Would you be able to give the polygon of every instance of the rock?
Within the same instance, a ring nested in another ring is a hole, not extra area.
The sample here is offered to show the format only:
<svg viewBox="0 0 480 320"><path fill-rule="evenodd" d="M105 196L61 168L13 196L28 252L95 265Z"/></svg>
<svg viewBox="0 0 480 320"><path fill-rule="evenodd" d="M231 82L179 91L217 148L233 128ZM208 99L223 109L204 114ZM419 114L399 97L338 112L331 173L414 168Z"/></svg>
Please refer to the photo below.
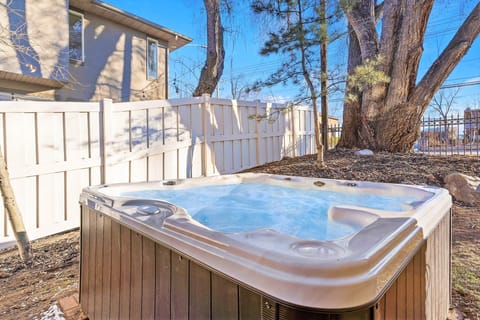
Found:
<svg viewBox="0 0 480 320"><path fill-rule="evenodd" d="M359 150L354 153L355 155L360 156L372 156L374 154L373 151L372 151L368 149L361 149L363 150Z"/></svg>
<svg viewBox="0 0 480 320"><path fill-rule="evenodd" d="M480 204L480 194L479 190L480 186L480 178L476 177L472 177L464 174L458 173L452 173L444 178L445 186L451 194L455 199L471 205Z"/></svg>
<svg viewBox="0 0 480 320"><path fill-rule="evenodd" d="M453 309L450 309L447 316L447 320L464 320L465 318L463 313L459 310L455 308L451 308Z"/></svg>

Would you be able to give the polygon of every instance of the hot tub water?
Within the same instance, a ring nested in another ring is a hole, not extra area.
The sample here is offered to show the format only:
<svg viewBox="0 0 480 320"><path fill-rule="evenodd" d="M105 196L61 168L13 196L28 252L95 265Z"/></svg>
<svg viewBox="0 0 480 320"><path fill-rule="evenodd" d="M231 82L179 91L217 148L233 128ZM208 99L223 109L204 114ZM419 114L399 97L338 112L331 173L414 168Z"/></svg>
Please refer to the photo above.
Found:
<svg viewBox="0 0 480 320"><path fill-rule="evenodd" d="M412 208L410 204L419 199L412 196L404 196L347 193L318 189L301 189L261 183L232 184L195 187L184 189L164 189L123 192L121 196L136 198L151 199L170 202L185 209L192 218L211 229L228 233L250 232L261 229L272 229L301 239L318 240L330 240L340 238L357 231L361 226L341 223L328 218L328 211L332 206L343 205L350 205L382 210L386 208L390 211L405 211Z"/></svg>

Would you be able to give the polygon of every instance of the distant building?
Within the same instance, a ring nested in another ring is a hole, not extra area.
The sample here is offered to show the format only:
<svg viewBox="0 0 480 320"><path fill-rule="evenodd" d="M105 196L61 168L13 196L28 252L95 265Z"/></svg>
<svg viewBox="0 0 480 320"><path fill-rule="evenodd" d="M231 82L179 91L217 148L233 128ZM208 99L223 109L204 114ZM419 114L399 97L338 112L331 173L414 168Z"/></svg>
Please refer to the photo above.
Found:
<svg viewBox="0 0 480 320"><path fill-rule="evenodd" d="M328 123L329 133L329 137L333 138L337 138L337 141L340 136L341 131L341 127L339 124L339 119L336 117L332 116L328 116ZM319 117L320 125L322 122L322 118L320 113Z"/></svg>
<svg viewBox="0 0 480 320"><path fill-rule="evenodd" d="M466 143L480 140L480 109L474 109L468 108L464 110L464 122L465 120L464 129L464 139Z"/></svg>
<svg viewBox="0 0 480 320"><path fill-rule="evenodd" d="M449 125L445 131L445 126L440 125L437 127L429 127L425 128L420 132L420 136L418 142L421 148L426 147L431 147L445 145L455 145L459 135L459 129L455 126Z"/></svg>

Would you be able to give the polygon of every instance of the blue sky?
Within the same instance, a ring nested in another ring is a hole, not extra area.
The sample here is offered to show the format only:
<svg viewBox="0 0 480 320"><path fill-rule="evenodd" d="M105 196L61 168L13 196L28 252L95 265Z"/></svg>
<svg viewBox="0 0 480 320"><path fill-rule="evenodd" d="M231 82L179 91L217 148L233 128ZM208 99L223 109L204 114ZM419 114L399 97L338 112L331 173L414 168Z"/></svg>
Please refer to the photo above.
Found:
<svg viewBox="0 0 480 320"><path fill-rule="evenodd" d="M135 0L106 0L105 2L192 38L192 44L174 51L170 57L170 98L188 95L187 88L189 83L194 83L204 59L205 50L202 46L206 44L205 18L202 0ZM262 33L262 23L247 15L249 8L245 3L234 8L236 13L234 17L223 22L230 34L225 38L226 54L225 68L218 92L220 97L231 98L229 84L231 77L241 77L241 81L253 81L261 77L265 77L274 72L282 60L280 56L262 57L258 53L265 39ZM419 74L423 74L445 46L476 4L477 0L436 0L429 22ZM466 83L480 80L480 40L478 37L470 50L446 81L445 85ZM456 109L460 111L467 107L475 106L480 107L480 85L460 87L456 100ZM281 101L296 94L297 88L278 86L249 98L254 99ZM346 63L346 41L340 41L329 49L329 63ZM341 97L331 97L330 110L334 116L341 117ZM172 86L174 79L178 92Z"/></svg>

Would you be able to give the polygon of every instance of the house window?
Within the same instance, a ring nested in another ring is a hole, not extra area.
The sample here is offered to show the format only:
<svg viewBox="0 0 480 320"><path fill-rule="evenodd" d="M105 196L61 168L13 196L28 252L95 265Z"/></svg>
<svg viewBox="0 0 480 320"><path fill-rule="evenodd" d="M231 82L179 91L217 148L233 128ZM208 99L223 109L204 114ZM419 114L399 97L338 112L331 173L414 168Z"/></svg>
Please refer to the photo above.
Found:
<svg viewBox="0 0 480 320"><path fill-rule="evenodd" d="M84 52L83 15L72 11L70 11L69 14L69 58L74 61L84 62Z"/></svg>
<svg viewBox="0 0 480 320"><path fill-rule="evenodd" d="M157 79L158 77L158 41L157 41L153 39L147 38L147 55L146 60L147 64L146 69L147 67L147 79Z"/></svg>

